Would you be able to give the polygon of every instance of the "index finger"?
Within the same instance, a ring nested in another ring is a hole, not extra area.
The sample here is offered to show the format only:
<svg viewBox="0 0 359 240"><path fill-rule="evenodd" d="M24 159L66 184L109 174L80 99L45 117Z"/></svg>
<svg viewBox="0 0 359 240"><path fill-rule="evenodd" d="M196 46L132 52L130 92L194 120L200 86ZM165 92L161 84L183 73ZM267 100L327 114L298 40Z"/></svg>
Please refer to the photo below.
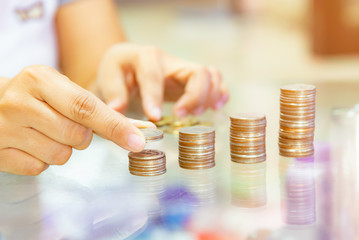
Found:
<svg viewBox="0 0 359 240"><path fill-rule="evenodd" d="M50 68L39 66L38 72L34 67L30 70L30 76L37 79L35 83L40 80L41 84L32 84L39 98L45 101L56 110L65 116L91 129L98 134L103 137L130 151L139 151L143 149L145 144L145 140L142 134L127 118L108 107L101 100L91 93L82 88L71 81L65 76Z"/></svg>

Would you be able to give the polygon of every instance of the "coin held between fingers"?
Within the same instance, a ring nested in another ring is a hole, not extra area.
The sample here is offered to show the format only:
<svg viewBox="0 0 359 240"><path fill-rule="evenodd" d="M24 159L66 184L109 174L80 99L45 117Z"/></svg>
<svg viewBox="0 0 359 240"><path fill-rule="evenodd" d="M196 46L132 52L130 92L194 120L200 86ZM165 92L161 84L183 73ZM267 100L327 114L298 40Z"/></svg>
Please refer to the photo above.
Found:
<svg viewBox="0 0 359 240"><path fill-rule="evenodd" d="M157 141L163 139L163 133L162 131L158 129L148 128L143 128L145 129L140 129L140 130L144 136L147 143L148 142Z"/></svg>

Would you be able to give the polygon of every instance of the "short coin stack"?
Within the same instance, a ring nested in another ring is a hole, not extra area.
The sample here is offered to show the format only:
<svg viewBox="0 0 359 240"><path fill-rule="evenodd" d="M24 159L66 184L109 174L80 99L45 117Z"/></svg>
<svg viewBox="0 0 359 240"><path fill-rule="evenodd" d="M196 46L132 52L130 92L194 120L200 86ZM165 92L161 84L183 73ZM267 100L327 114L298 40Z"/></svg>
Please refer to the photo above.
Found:
<svg viewBox="0 0 359 240"><path fill-rule="evenodd" d="M155 176L163 174L166 172L166 157L164 152L158 150L146 149L140 152L129 152L128 156L129 158L129 170L131 174L141 176ZM163 132L157 129L148 128L146 129L141 129L141 130L145 137L147 142L155 141L163 139Z"/></svg>
<svg viewBox="0 0 359 240"><path fill-rule="evenodd" d="M314 85L298 84L291 85L288 85L281 88L280 103L280 119L279 142L279 151L281 156L288 157L306 157L314 154L313 140L314 136L315 116L315 101L316 89Z"/></svg>
<svg viewBox="0 0 359 240"><path fill-rule="evenodd" d="M266 160L265 138L266 124L266 119L265 115L257 113L242 113L230 117L231 122L230 135L231 161L239 163L255 163L262 162Z"/></svg>
<svg viewBox="0 0 359 240"><path fill-rule="evenodd" d="M200 126L189 127L183 128L179 130L179 164L181 168L188 169L205 169L210 168L215 166L215 132L214 128L210 127Z"/></svg>

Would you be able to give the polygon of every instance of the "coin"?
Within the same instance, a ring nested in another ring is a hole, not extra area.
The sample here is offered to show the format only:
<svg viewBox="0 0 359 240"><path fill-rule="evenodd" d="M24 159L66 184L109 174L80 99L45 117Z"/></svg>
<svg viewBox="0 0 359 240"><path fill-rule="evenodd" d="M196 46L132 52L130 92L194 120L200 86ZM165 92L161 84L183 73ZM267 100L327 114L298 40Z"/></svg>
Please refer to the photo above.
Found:
<svg viewBox="0 0 359 240"><path fill-rule="evenodd" d="M131 174L141 176L154 176L164 174L166 171L166 157L164 152L158 150L146 149L140 152L131 152L128 154L129 160L129 170Z"/></svg>
<svg viewBox="0 0 359 240"><path fill-rule="evenodd" d="M315 86L306 84L294 84L292 85L287 85L281 88L280 103L280 124L278 144L280 155L287 157L304 157L311 156L314 152L313 142L315 122L315 100L316 90Z"/></svg>
<svg viewBox="0 0 359 240"><path fill-rule="evenodd" d="M161 130L153 128L142 128L144 129L140 129L140 130L143 134L146 140L146 142L150 142L157 141L163 139L163 132Z"/></svg>
<svg viewBox="0 0 359 240"><path fill-rule="evenodd" d="M193 126L179 129L179 136L178 147L179 153L178 158L180 167L186 169L202 169L211 168L215 166L215 131L213 127L203 126Z"/></svg>
<svg viewBox="0 0 359 240"><path fill-rule="evenodd" d="M230 116L230 120L231 124L230 129L230 138L231 160L238 163L256 163L266 161L265 140L266 122L266 118L264 114L258 113L241 113L234 115Z"/></svg>
<svg viewBox="0 0 359 240"><path fill-rule="evenodd" d="M156 122L154 122L157 127L164 132L170 134L176 134L176 136L179 132L179 129L186 127L201 125L202 126L210 126L214 125L211 122L205 121L204 122L200 121L197 117L193 116L189 116L182 118L181 118L174 116L162 116L164 117L160 120Z"/></svg>
<svg viewBox="0 0 359 240"><path fill-rule="evenodd" d="M165 117L161 117L163 118L155 123L157 127L162 127L168 125L170 125L173 121L174 117L172 116L163 116Z"/></svg>

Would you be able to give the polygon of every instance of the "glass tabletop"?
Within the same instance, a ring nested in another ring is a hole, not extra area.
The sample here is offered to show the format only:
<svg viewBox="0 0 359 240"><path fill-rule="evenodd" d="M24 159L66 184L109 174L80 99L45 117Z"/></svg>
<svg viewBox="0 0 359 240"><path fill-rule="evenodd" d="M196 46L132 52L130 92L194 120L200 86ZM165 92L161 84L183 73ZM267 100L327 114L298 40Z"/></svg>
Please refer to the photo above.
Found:
<svg viewBox="0 0 359 240"><path fill-rule="evenodd" d="M216 136L216 166L210 169L196 170L181 169L178 165L178 136L166 134L162 141L148 144L146 148L163 150L166 154L167 162L167 173L159 176L144 177L131 175L128 170L128 152L101 138L95 137L90 147L83 152L75 151L69 162L63 166L54 166L39 176L35 177L17 176L0 173L0 231L3 239L289 239L323 239L330 231L330 201L329 148L327 143L316 143L316 156L305 158L287 158L272 154L278 150L269 151L266 162L250 164L231 163L229 151L228 125L215 122ZM218 118L228 118L223 115Z"/></svg>
<svg viewBox="0 0 359 240"><path fill-rule="evenodd" d="M165 151L168 171L161 176L145 177L130 175L128 167L128 152L108 141L95 136L89 148L83 151L74 150L69 162L62 166L53 166L38 176L32 177L0 173L0 239L147 239L314 239L355 239L357 235L358 209L358 138L359 115L354 108L331 111L334 102L352 106L355 101L356 89L354 84L344 82L339 85L331 83L317 84L317 101L315 143L315 155L311 158L287 158L279 156L278 145L279 111L279 89L282 84L256 84L232 83L232 89L237 91L223 111L206 113L199 117L205 121L211 121L216 131L215 156L216 167L205 170L188 170L180 168L178 162L178 135L165 134L163 140L146 144L146 148ZM229 116L240 112L257 112L265 114L267 119L266 142L266 162L254 164L240 164L231 162L229 134L230 123ZM164 111L169 113L172 105L164 105ZM141 116L134 114L130 117Z"/></svg>

